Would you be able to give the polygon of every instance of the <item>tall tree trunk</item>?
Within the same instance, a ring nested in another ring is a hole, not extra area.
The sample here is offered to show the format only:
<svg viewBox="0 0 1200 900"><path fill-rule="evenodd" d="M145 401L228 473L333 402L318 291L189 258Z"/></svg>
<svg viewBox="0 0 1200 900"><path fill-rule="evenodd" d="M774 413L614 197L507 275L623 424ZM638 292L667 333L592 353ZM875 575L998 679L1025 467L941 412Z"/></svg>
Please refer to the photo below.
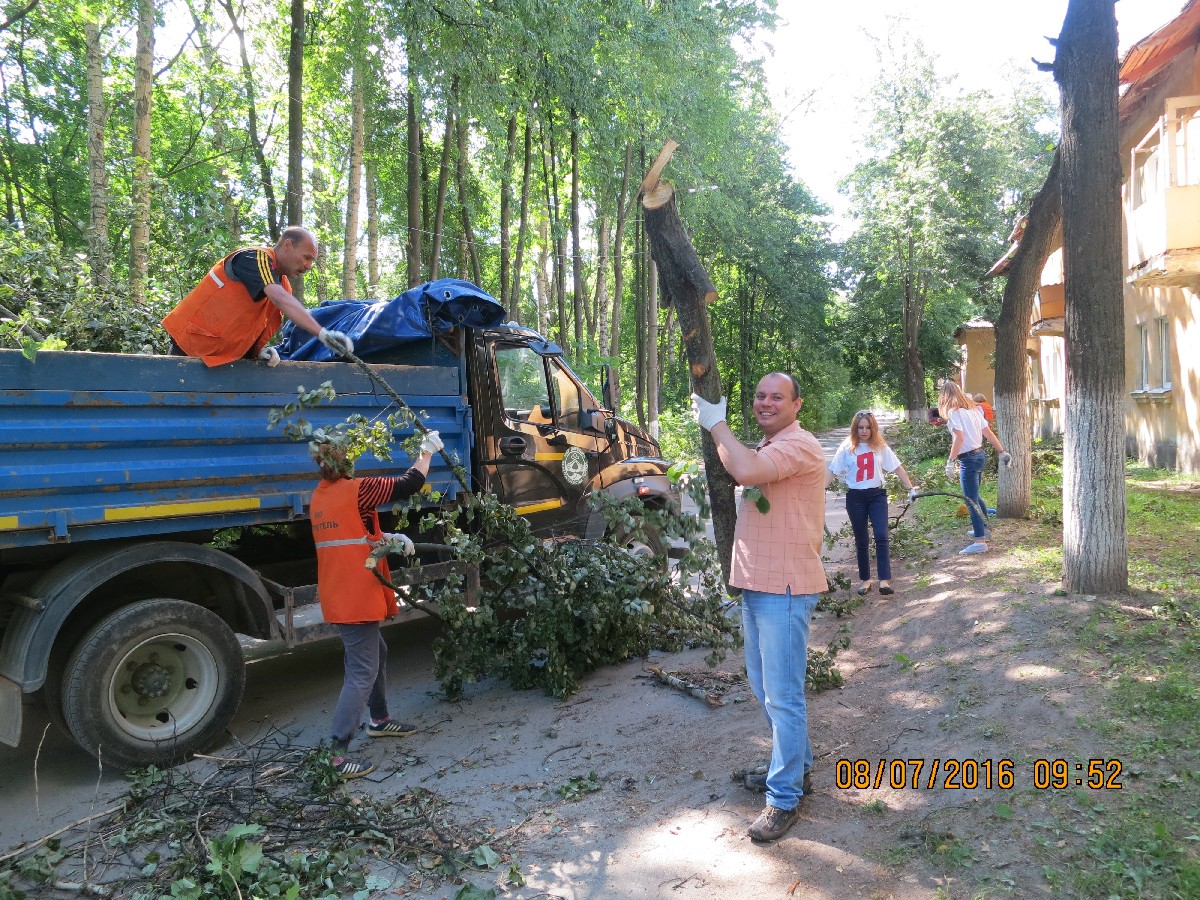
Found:
<svg viewBox="0 0 1200 900"><path fill-rule="evenodd" d="M603 356L608 352L609 340L610 314L609 310L610 302L608 291L608 269L611 246L608 214L602 211L597 217L596 228L597 256L596 262L595 301L595 309L592 318L596 327L588 332L596 334L596 350L598 356Z"/></svg>
<svg viewBox="0 0 1200 900"><path fill-rule="evenodd" d="M694 392L714 403L723 394L712 343L707 307L718 296L680 221L671 185L658 179L674 148L670 141L642 182L642 201L653 257L659 266L666 299L676 310L687 353ZM713 514L714 534L724 577L728 582L736 517L733 480L720 462L715 443L707 431L702 430L702 448Z"/></svg>
<svg viewBox="0 0 1200 900"><path fill-rule="evenodd" d="M553 266L552 279L555 306L557 310L558 343L570 354L572 348L568 339L568 321L565 304L565 242L561 238L561 219L557 188L557 162L552 119L542 124L542 164L552 249Z"/></svg>
<svg viewBox="0 0 1200 900"><path fill-rule="evenodd" d="M586 333L584 326L584 306L586 302L583 273L583 265L580 235L580 189L578 115L573 107L570 112L570 135L571 177L570 220L572 252L573 304L574 331L576 354L581 359L585 357Z"/></svg>
<svg viewBox="0 0 1200 900"><path fill-rule="evenodd" d="M104 53L101 44L101 34L98 21L90 18L84 24L87 70L88 126L88 161L90 208L87 238L92 287L97 297L106 297L110 294L112 260L110 247L109 222L110 188L106 165L105 129L108 113L104 90L103 71Z"/></svg>
<svg viewBox="0 0 1200 900"><path fill-rule="evenodd" d="M152 181L150 133L153 74L155 7L153 0L138 0L137 8L138 16L134 89L134 119L132 161L130 252L130 298L134 304L145 305L148 299L147 292Z"/></svg>
<svg viewBox="0 0 1200 900"><path fill-rule="evenodd" d="M515 161L517 129L517 117L515 112L510 115L507 126L505 154L501 176L500 195L500 304L507 309L511 306L509 298L511 271L511 242L512 172Z"/></svg>
<svg viewBox="0 0 1200 900"><path fill-rule="evenodd" d="M406 112L407 134L407 209L408 213L406 250L408 287L414 287L422 283L422 226L421 137L418 114L420 108L419 95L419 84L410 59Z"/></svg>
<svg viewBox="0 0 1200 900"><path fill-rule="evenodd" d="M635 282L634 286L635 332L635 356L634 403L638 423L645 428L648 423L646 413L646 321L647 269L649 261L644 223L644 216L640 216L635 223Z"/></svg>
<svg viewBox="0 0 1200 900"><path fill-rule="evenodd" d="M646 338L646 398L648 430L657 439L659 435L659 384L660 380L658 347L659 335L659 298L658 294L659 282L658 270L654 259L650 256L647 267Z"/></svg>
<svg viewBox="0 0 1200 900"><path fill-rule="evenodd" d="M532 132L527 121L524 126L524 157L520 206L520 223L518 229L518 237L514 257L509 294L511 298L511 315L515 321L520 322L520 300L523 293L521 289L521 275L528 228L528 218L531 201L530 188L532 161Z"/></svg>
<svg viewBox="0 0 1200 900"><path fill-rule="evenodd" d="M441 249L444 229L446 197L450 174L450 165L454 140L455 107L452 101L447 104L445 126L438 180L429 266L430 280L439 279ZM457 96L457 92L452 86L451 97Z"/></svg>
<svg viewBox="0 0 1200 900"><path fill-rule="evenodd" d="M613 243L613 294L611 322L607 355L615 359L619 357L620 318L624 297L624 260L623 256L624 238L630 203L629 184L633 161L633 147L631 143L627 143L620 187Z"/></svg>
<svg viewBox="0 0 1200 900"><path fill-rule="evenodd" d="M29 221L21 181L17 176L14 155L14 148L17 144L10 97L12 96L4 72L4 68L0 66L0 101L3 105L4 113L4 146L6 197L6 215L10 222L15 222L19 218L22 222Z"/></svg>
<svg viewBox="0 0 1200 900"><path fill-rule="evenodd" d="M469 186L469 156L468 125L466 117L457 116L456 127L458 138L457 179L463 242L466 262L469 263L469 276L471 281L478 286L482 280L481 266L471 222Z"/></svg>
<svg viewBox="0 0 1200 900"><path fill-rule="evenodd" d="M328 191L328 187L323 167L314 165L312 172L314 201L318 234L336 234L336 212ZM329 287L329 261L331 253L326 241L321 239L318 243L318 254L312 271L315 276L318 302L323 303L331 299Z"/></svg>
<svg viewBox="0 0 1200 900"><path fill-rule="evenodd" d="M231 245L239 246L242 238L241 216L238 201L233 188L234 179L230 177L227 161L229 152L228 129L219 99L210 100L212 110L211 119L213 133L212 148L219 157L214 163L219 175L218 186L220 191L226 231ZM208 20L197 11L193 2L188 3L200 47L202 59L207 71L215 73L222 69L223 63L210 38ZM293 291L297 298L302 298L302 281L293 284Z"/></svg>
<svg viewBox="0 0 1200 900"><path fill-rule="evenodd" d="M305 39L305 23L304 0L291 0L288 63L288 174L286 204L286 225L303 225L303 199L304 195L303 172L303 55Z"/></svg>
<svg viewBox="0 0 1200 900"><path fill-rule="evenodd" d="M379 247L379 221L377 167L374 155L368 155L365 164L366 201L367 214L368 266L368 299L376 300L381 299Z"/></svg>
<svg viewBox="0 0 1200 900"><path fill-rule="evenodd" d="M258 126L258 104L255 85L255 74L249 58L245 35L232 0L219 0L230 20L232 29L238 40L247 104L247 128L249 140L259 169L260 180L266 201L268 230L272 242L277 241L279 236L279 220L271 165L265 154L266 135L260 136Z"/></svg>
<svg viewBox="0 0 1200 900"><path fill-rule="evenodd" d="M539 221L539 252L536 273L536 280L537 288L536 297L538 329L539 333L546 337L550 337L550 311L552 304L552 298L550 286L551 281L547 273L549 262L549 229L547 220L543 219Z"/></svg>
<svg viewBox="0 0 1200 900"><path fill-rule="evenodd" d="M352 109L350 136L350 152L346 201L346 225L343 255L342 288L342 299L356 299L357 271L357 255L365 126L365 115L363 62L357 57L353 64L351 91Z"/></svg>
<svg viewBox="0 0 1200 900"><path fill-rule="evenodd" d="M1031 496L1031 428L1028 398L1028 361L1026 346L1034 296L1039 289L1041 272L1052 250L1062 222L1059 158L1057 154L1045 182L1032 201L1016 251L1009 264L1001 309L996 325L995 372L995 408L1001 442L1013 456L1013 467L1000 469L997 508L1000 517L1023 518L1028 512Z"/></svg>
<svg viewBox="0 0 1200 900"><path fill-rule="evenodd" d="M1124 357L1120 190L1121 180L1118 133L1117 32L1113 0L1070 0L1057 47L1054 75L1061 88L1063 131L1061 145L1066 351L1067 358L1063 497L1064 587L1075 593L1123 592L1128 588L1124 455Z"/></svg>

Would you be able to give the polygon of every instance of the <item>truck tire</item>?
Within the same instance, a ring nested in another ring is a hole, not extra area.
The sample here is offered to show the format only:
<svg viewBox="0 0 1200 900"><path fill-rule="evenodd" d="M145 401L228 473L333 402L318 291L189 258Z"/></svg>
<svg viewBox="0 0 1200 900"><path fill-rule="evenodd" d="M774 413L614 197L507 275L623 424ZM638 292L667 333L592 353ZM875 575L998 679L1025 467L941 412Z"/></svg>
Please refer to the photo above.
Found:
<svg viewBox="0 0 1200 900"><path fill-rule="evenodd" d="M619 536L617 543L635 557L649 558L659 556L666 560L667 551L666 544L657 530L647 525L643 525L644 535L640 537L630 534Z"/></svg>
<svg viewBox="0 0 1200 900"><path fill-rule="evenodd" d="M95 625L72 652L63 672L62 715L73 738L97 759L127 767L168 764L209 747L225 729L240 703L245 683L245 666L240 646L232 629L216 614L196 604L172 599L148 599L122 607Z"/></svg>

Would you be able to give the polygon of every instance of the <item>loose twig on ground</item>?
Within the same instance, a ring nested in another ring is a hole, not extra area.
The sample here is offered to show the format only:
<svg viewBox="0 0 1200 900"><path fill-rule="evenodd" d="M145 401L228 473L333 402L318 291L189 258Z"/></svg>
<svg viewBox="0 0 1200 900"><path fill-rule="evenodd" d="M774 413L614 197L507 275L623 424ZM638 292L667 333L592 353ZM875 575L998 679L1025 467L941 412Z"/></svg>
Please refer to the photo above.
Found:
<svg viewBox="0 0 1200 900"><path fill-rule="evenodd" d="M650 666L647 670L664 683L704 701L711 708L718 708L724 705L723 701L717 693L709 691L675 675L667 672L658 667Z"/></svg>

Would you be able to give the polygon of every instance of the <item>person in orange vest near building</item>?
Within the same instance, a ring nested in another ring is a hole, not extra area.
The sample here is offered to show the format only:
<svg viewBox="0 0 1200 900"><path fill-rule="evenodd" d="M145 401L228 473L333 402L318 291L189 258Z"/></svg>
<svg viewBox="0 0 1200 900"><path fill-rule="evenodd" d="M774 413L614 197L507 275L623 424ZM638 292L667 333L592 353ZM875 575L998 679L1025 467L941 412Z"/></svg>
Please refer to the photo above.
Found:
<svg viewBox="0 0 1200 900"><path fill-rule="evenodd" d="M310 452L319 466L321 479L311 498L310 517L317 555L319 600L325 621L336 626L344 646L344 682L332 717L331 740L333 751L332 765L341 779L358 778L375 770L375 764L352 759L347 755L351 739L361 726L365 707L370 713L366 729L368 737L406 737L414 733L417 726L396 721L389 715L386 697L387 646L381 634L381 622L400 611L395 592L375 577L374 570L366 566L373 547L389 541L399 545L402 553L412 556L415 546L406 535L381 532L377 507L411 496L423 488L433 454L444 446L437 431L428 431L421 439L419 453L414 463L402 476L354 478L354 461L348 457L346 445L335 436L310 443ZM385 578L391 577L382 558L376 568Z"/></svg>
<svg viewBox="0 0 1200 900"><path fill-rule="evenodd" d="M171 338L170 354L199 357L210 367L224 364L240 358L263 359L273 368L280 360L278 352L267 344L279 328L284 317L317 337L331 350L339 354L353 353L353 342L343 332L324 329L292 293L291 280L309 271L317 258L316 239L310 231L298 226L286 227L274 247L238 250L214 264L198 285L161 321Z"/></svg>
<svg viewBox="0 0 1200 900"><path fill-rule="evenodd" d="M994 426L995 416L993 408L986 400L982 393L974 393L973 398L980 409L988 426Z"/></svg>

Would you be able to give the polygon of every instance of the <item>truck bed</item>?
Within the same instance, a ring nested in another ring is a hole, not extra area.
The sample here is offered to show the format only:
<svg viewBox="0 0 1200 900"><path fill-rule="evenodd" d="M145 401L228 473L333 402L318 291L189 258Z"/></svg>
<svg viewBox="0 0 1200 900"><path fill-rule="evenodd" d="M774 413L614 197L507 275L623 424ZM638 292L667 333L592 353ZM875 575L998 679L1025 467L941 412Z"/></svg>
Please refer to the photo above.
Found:
<svg viewBox="0 0 1200 900"><path fill-rule="evenodd" d="M272 369L245 359L214 368L187 357L41 351L32 363L18 351L0 350L0 551L75 542L204 531L224 527L286 522L307 517L307 505L318 476L305 444L284 438L280 428L268 429L268 412L296 399L297 389L331 381L338 395L336 401L304 412L303 417L314 424L333 424L356 412L371 417L386 415L394 402L369 378L349 363L285 362ZM472 433L462 366L451 365L379 365L372 368L442 437L448 454L469 471ZM401 474L411 462L398 446L392 463L365 456L358 462L357 475ZM427 484L453 498L460 486L441 455L435 455Z"/></svg>

